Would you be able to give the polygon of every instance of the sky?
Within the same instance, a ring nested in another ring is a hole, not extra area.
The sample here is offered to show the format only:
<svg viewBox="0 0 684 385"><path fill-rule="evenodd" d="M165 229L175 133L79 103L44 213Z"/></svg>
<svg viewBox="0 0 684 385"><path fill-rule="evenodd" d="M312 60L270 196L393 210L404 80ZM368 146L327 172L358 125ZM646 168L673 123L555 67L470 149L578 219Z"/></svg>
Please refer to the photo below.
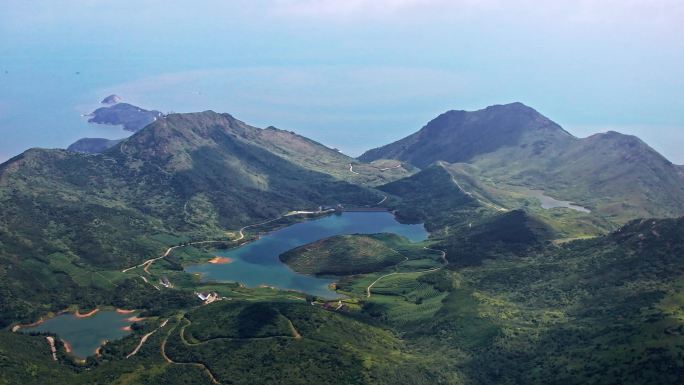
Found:
<svg viewBox="0 0 684 385"><path fill-rule="evenodd" d="M519 101L531 106L579 137L610 130L637 135L677 164L684 164L684 39L684 2L677 0L559 0L552 2L525 0L266 0L235 1L125 0L109 1L87 0L30 1L0 0L0 162L33 147L62 148L81 137L121 138L127 134L117 127L88 125L80 115L97 107L100 100L112 92L141 107L180 112L211 110L228 113L254 126L272 126L295 131L353 156L413 133L439 114L450 109L476 110L490 105Z"/></svg>

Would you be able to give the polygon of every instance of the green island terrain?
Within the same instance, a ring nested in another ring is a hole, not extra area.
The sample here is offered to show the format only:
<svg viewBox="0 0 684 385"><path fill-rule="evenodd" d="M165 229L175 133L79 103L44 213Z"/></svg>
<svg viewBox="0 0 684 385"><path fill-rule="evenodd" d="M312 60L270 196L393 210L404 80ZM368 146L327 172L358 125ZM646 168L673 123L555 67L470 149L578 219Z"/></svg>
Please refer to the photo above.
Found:
<svg viewBox="0 0 684 385"><path fill-rule="evenodd" d="M516 103L473 112L449 111L415 134L355 159L288 131L252 127L224 113L168 114L101 153L86 154L62 150L31 149L0 166L0 384L477 384L680 384L684 379L684 179L680 166L674 165L636 138L613 133L578 140L529 107ZM392 233L335 235L281 253L280 260L297 273L334 278L334 298L317 297L307 293L204 280L184 268L209 261L231 264L216 257L216 250L246 247L267 233L343 210L390 210L403 223L424 223L430 237L417 243ZM28 325L64 311L86 313L94 309L138 312L129 335L104 343L97 353L83 359L76 358L57 334L22 332ZM48 337L54 340L54 355Z"/></svg>
<svg viewBox="0 0 684 385"><path fill-rule="evenodd" d="M281 255L280 259L297 272L305 274L324 275L349 275L367 273L379 271L409 259L397 248L413 246L405 238L392 234L376 234L374 235L347 235L330 237L292 250Z"/></svg>

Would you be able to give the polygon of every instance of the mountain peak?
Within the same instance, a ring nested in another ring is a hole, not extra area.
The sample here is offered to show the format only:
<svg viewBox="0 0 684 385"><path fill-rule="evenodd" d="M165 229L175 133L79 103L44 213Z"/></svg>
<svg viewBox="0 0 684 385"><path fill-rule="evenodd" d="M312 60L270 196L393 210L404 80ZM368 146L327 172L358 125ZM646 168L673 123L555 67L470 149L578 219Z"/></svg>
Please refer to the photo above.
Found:
<svg viewBox="0 0 684 385"><path fill-rule="evenodd" d="M391 158L403 160L422 168L440 160L452 163L459 162L466 162L480 155L496 151L502 147L529 145L540 141L549 143L562 142L574 137L558 125L535 110L519 102L509 104L495 105L476 111L450 110L432 120L418 132L392 144L366 152L359 159L365 161L371 161L383 158Z"/></svg>
<svg viewBox="0 0 684 385"><path fill-rule="evenodd" d="M529 111L534 113L539 114L535 109L526 105L521 102L510 102L512 103L501 104L497 104L486 107L485 109L479 111L491 111L495 110L514 111Z"/></svg>

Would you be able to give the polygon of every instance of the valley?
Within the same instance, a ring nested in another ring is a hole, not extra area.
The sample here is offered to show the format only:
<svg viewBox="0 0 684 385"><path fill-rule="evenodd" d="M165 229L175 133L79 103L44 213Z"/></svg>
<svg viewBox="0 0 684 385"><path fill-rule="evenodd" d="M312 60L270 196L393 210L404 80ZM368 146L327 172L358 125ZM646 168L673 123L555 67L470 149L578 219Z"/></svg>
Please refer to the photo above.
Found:
<svg viewBox="0 0 684 385"><path fill-rule="evenodd" d="M43 383L47 377L55 384L210 384L347 383L351 384L630 383L676 383L683 370L684 184L680 170L638 140L611 133L579 140L529 107L516 103L473 112L453 111L443 114L416 134L354 159L287 130L253 127L229 115L210 112L163 115L139 131L97 154L34 148L0 165L0 327L0 383ZM134 319L113 333L92 333L92 322L110 331L124 319ZM136 318L111 309L135 309ZM80 308L93 315L78 319ZM19 327L41 319L41 325Z"/></svg>

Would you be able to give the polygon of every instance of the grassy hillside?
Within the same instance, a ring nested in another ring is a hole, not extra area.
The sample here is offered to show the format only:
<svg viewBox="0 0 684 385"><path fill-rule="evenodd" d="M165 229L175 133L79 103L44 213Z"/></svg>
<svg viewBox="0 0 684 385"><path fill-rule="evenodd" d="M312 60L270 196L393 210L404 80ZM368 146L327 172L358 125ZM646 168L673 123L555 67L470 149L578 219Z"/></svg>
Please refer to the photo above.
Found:
<svg viewBox="0 0 684 385"><path fill-rule="evenodd" d="M392 384L402 380L414 383L424 383L430 379L429 369L420 365L420 359L407 351L402 341L388 331L359 321L343 314L324 310L304 303L281 302L259 303L242 302L238 303L225 302L189 313L181 323L178 330L173 332L166 345L167 353L172 360L179 362L202 362L220 382L240 384L324 383L330 381L348 384Z"/></svg>
<svg viewBox="0 0 684 385"><path fill-rule="evenodd" d="M30 150L0 166L0 200L7 209L3 211L0 224L4 229L6 255L38 252L48 244L57 242L81 258L97 265L123 266L149 255L160 246L153 241L155 232L198 234L205 237L246 224L275 217L292 209L314 208L321 204L344 202L355 204L370 204L377 201L380 195L323 174L304 169L234 134L239 129L226 117L213 113L168 115L101 155L85 155L56 150ZM20 249L29 240L30 245Z"/></svg>
<svg viewBox="0 0 684 385"><path fill-rule="evenodd" d="M485 264L465 268L449 265L452 270L414 276L393 276L383 282L377 294L368 299L364 312L404 333L407 344L427 354L434 363L441 362L442 372L459 373L460 382L479 384L587 384L675 384L680 382L684 361L684 299L681 294L684 287L684 219L637 221L606 237L574 242L519 256L504 255Z"/></svg>
<svg viewBox="0 0 684 385"><path fill-rule="evenodd" d="M646 217L675 217L684 214L684 181L674 165L636 137L610 132L575 140L562 151L549 158L530 161L511 153L503 152L489 154L472 162L477 174L482 178L510 185L541 189L561 199L575 202L620 225L631 219Z"/></svg>
<svg viewBox="0 0 684 385"><path fill-rule="evenodd" d="M31 150L0 166L0 327L32 321L66 307L88 309L101 305L140 309L148 319L136 325L131 336L105 344L101 355L81 364L73 362L58 343L58 362L53 361L44 336L21 335L0 329L0 384L173 384L245 383L452 384L680 384L684 364L684 218L631 221L608 235L574 241L564 238L593 236L636 213L676 215L677 180L667 171L670 164L637 139L611 133L578 141L518 104L512 119L474 120L454 113L435 126L446 136L453 122L489 130L489 123L503 123L501 141L484 144L484 152L460 153L469 163L436 162L417 172L403 161L377 160L375 164L355 163L339 153L291 133L271 128L262 131L226 115L211 113L167 115L99 156L56 150ZM150 268L123 272L121 268L161 254L167 247L201 239L229 240L241 226L273 218L287 211L335 203L371 207L381 200L403 220L424 221L431 232L430 240L416 245L392 234L339 236L325 239L285 253L282 258L296 270L310 274L339 274L337 288L343 299L327 301L292 292L203 281L181 270L182 266L204 252L199 244L179 249ZM591 214L560 208L545 209L531 190L540 186L554 198L572 200L592 210ZM216 292L221 300L202 306L194 292ZM145 334L155 331L135 356L126 358ZM162 275L171 278L174 288L152 287ZM593 163L605 168L585 178L577 178L577 169L589 174ZM541 123L518 130L520 122ZM596 193L574 198L573 191ZM383 183L378 191L363 187Z"/></svg>
<svg viewBox="0 0 684 385"><path fill-rule="evenodd" d="M464 266L480 264L484 261L503 257L520 256L526 255L542 247L545 242L554 238L555 232L545 223L526 212L521 210L516 210L495 215L475 222L455 230L439 242L439 246L446 251L451 266Z"/></svg>
<svg viewBox="0 0 684 385"><path fill-rule="evenodd" d="M684 215L684 183L680 166L674 165L636 137L611 132L580 139L573 137L556 124L534 110L519 103L513 103L472 112L450 111L433 120L419 131L399 141L367 152L358 159L369 161L379 158L396 159L423 168L439 161L466 165L471 176L507 195L515 194L523 189L542 190L562 200L572 201L593 210L593 222L607 221L620 225L632 219L644 217L675 217Z"/></svg>
<svg viewBox="0 0 684 385"><path fill-rule="evenodd" d="M311 170L328 174L347 182L364 185L374 186L390 182L412 174L416 170L412 166L395 161L379 159L369 163L362 162L343 154L337 150L329 148L319 143L290 131L281 130L274 127L270 127L260 130L252 127L247 136L274 153L294 163Z"/></svg>
<svg viewBox="0 0 684 385"><path fill-rule="evenodd" d="M403 160L423 169L437 161L445 161L451 163L468 162L480 155L490 153L506 147L518 147L531 156L538 156L551 152L548 145L563 146L574 138L559 126L533 109L520 103L490 106L485 109L473 112L452 110L441 115L431 121L419 131L399 141L368 151L358 158L363 161L372 161L379 158Z"/></svg>
<svg viewBox="0 0 684 385"><path fill-rule="evenodd" d="M276 217L291 210L316 208L320 205L340 202L355 205L370 205L380 200L381 194L299 166L246 139L241 133L241 125L229 117L211 112L194 114L175 114L164 117L99 156L58 150L32 149L0 166L0 274L0 288L4 293L3 316L24 318L39 311L58 310L66 304L99 301L110 303L109 293L119 279L93 277L92 271L114 271L162 254L168 246L194 239L229 239L224 232Z"/></svg>
<svg viewBox="0 0 684 385"><path fill-rule="evenodd" d="M328 238L293 249L281 255L280 259L295 271L306 274L325 275L346 275L366 273L381 270L386 267L394 265L407 259L400 249L410 247L408 240L393 234L376 234L374 235L345 235Z"/></svg>
<svg viewBox="0 0 684 385"><path fill-rule="evenodd" d="M425 221L427 228L431 231L446 227L467 224L469 219L480 216L483 212L487 211L477 199L469 195L456 184L447 170L440 164L436 164L410 177L377 187L382 191L392 195L398 199L390 203L391 207L398 210L397 215L401 218L411 221Z"/></svg>
<svg viewBox="0 0 684 385"><path fill-rule="evenodd" d="M450 255L447 270L435 262L441 256L437 250L422 250L426 259L434 259L429 270L412 260L395 269L342 279L340 284L350 296L339 310L316 307L283 293L280 299L265 300L267 289L249 289L228 285L218 290L229 299L198 308L191 304L174 309L170 301L163 305L170 322L149 340L136 358L123 359L143 333L153 330L160 321L152 321L131 337L107 345L102 357L91 362L89 370L51 361L43 338L0 332L0 363L11 369L1 372L7 382L38 383L47 375L54 384L128 383L153 384L208 383L209 373L222 383L312 383L334 378L346 383L375 384L489 384L493 383L560 384L677 384L681 381L684 329L684 218L676 220L647 220L631 222L608 236L540 248L518 255L502 252L485 263L462 266ZM530 240L525 234L543 234L524 213L511 212L472 226L481 246L500 242ZM162 357L161 346L173 364L165 361ZM123 288L122 293L132 293L131 288Z"/></svg>

